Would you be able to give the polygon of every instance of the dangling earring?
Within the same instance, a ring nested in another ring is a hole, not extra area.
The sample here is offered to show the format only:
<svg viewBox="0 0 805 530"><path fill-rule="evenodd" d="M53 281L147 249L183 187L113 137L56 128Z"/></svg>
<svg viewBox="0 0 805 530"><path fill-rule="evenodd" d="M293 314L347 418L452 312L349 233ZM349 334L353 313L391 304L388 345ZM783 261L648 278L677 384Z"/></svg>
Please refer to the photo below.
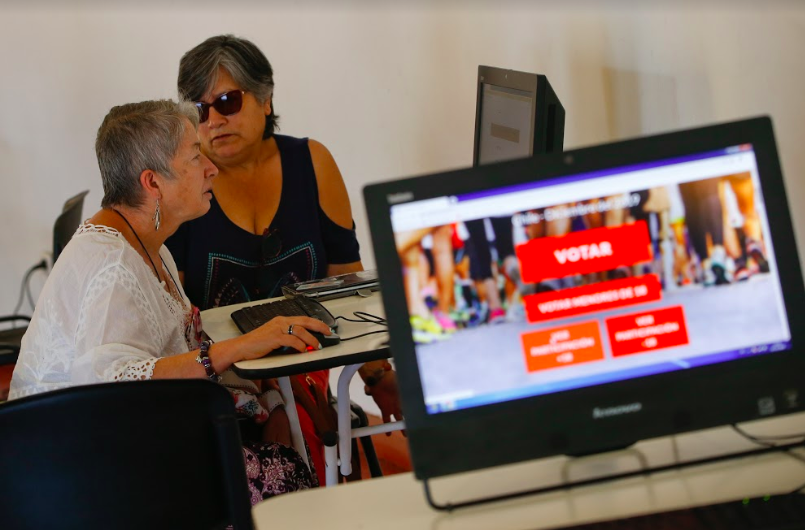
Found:
<svg viewBox="0 0 805 530"><path fill-rule="evenodd" d="M154 221L155 230L159 230L161 223L161 213L159 200L157 197L156 202L156 208L154 214L152 218L152 221Z"/></svg>

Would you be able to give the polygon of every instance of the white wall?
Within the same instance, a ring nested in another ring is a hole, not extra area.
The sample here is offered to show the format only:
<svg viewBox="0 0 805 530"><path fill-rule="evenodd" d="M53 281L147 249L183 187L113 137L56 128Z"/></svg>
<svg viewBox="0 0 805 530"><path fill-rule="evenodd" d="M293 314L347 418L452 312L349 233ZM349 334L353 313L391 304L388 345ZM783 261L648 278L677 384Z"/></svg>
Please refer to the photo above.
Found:
<svg viewBox="0 0 805 530"><path fill-rule="evenodd" d="M645 10L640 2L570 4L497 2L441 3L438 8L422 2L399 8L390 3L315 4L221 3L212 1L166 8L148 1L139 8L106 8L100 3L73 4L68 10L55 1L34 7L0 6L0 202L0 315L12 312L22 275L51 245L52 224L66 198L83 189L91 189L84 212L86 218L97 210L102 193L93 148L95 131L111 105L138 100L174 96L178 60L185 51L211 35L229 32L252 39L266 53L275 69L275 103L284 133L316 138L329 147L340 166L350 193L366 266L374 265L361 195L362 186L370 182L469 165L471 159L477 65L486 64L547 74L567 111L565 147L769 113L774 119L791 203L798 205L805 199L805 151L798 145L805 129L805 61L805 8L803 2L770 2L746 4L698 2L706 8L680 8L671 3ZM793 209L801 248L805 248L805 213ZM33 283L35 296L45 275L38 275Z"/></svg>

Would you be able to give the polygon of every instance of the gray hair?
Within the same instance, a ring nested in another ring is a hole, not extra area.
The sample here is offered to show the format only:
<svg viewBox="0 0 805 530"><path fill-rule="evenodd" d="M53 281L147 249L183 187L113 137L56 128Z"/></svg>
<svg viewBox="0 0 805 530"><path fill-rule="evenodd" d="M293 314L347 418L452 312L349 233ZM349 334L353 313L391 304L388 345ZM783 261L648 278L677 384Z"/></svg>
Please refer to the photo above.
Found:
<svg viewBox="0 0 805 530"><path fill-rule="evenodd" d="M175 177L170 163L178 151L189 120L195 130L199 127L199 112L192 103L184 101L158 100L114 106L105 117L97 133L95 148L103 184L104 196L101 203L102 207L121 205L138 208L144 200L139 181L140 174L148 169L170 178Z"/></svg>
<svg viewBox="0 0 805 530"><path fill-rule="evenodd" d="M228 72L240 89L252 93L261 105L272 98L274 85L272 67L263 53L249 40L229 35L222 35L209 38L184 54L180 61L178 80L178 90L180 98L198 102L217 83L221 67ZM278 117L275 112L272 99L271 112L266 118L266 126L264 130L263 139L269 138L278 128Z"/></svg>

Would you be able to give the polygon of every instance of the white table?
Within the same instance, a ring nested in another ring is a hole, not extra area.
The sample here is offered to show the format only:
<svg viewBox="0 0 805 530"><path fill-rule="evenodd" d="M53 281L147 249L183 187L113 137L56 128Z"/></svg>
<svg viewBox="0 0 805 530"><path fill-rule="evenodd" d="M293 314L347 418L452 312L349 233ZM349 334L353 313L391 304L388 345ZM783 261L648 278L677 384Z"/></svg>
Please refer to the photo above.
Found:
<svg viewBox="0 0 805 530"><path fill-rule="evenodd" d="M390 352L384 344L388 339L388 333L376 333L315 351L298 354L280 355L235 363L235 371L243 377L255 379L278 378L292 428L292 436L295 447L307 464L307 459L293 396L288 376L313 371L345 366L339 377L337 392L340 466L341 475L348 476L351 472L351 439L404 428L404 421L351 430L350 415L349 382L363 363L390 357ZM269 300L262 300L206 310L202 312L203 329L215 342L239 336L241 333L230 317L231 313L245 306L264 303ZM326 301L322 304L335 316L343 316L354 319L353 312L361 311L384 318L384 312L380 292L374 292L368 297L354 296ZM344 339L385 328L375 324L349 322L339 319L338 334ZM329 469L335 469L334 455L328 452L324 457ZM326 482L328 486L337 484L337 475L328 472Z"/></svg>
<svg viewBox="0 0 805 530"><path fill-rule="evenodd" d="M337 488L311 490L279 496L262 502L252 509L257 530L310 528L407 530L412 529L466 530L487 529L514 530L541 529L613 519L790 491L805 483L805 464L788 455L776 453L643 476L447 512L436 511L427 506L421 483L410 473L351 483ZM583 458L556 457L434 480L431 485L436 502L458 501L505 491L515 491L637 469L642 461L655 466L678 461L755 448L728 428L720 428L642 442L631 449ZM770 435L805 431L805 414L743 425L752 433Z"/></svg>

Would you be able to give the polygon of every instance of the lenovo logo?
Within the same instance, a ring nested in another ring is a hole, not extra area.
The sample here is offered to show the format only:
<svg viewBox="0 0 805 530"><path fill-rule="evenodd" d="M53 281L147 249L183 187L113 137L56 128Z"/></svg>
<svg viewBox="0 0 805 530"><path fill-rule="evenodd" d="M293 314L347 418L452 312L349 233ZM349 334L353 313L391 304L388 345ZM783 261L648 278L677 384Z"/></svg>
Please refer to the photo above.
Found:
<svg viewBox="0 0 805 530"><path fill-rule="evenodd" d="M638 402L628 404L602 408L595 407L592 412L593 419L600 419L615 416L640 412L642 409L642 403Z"/></svg>

